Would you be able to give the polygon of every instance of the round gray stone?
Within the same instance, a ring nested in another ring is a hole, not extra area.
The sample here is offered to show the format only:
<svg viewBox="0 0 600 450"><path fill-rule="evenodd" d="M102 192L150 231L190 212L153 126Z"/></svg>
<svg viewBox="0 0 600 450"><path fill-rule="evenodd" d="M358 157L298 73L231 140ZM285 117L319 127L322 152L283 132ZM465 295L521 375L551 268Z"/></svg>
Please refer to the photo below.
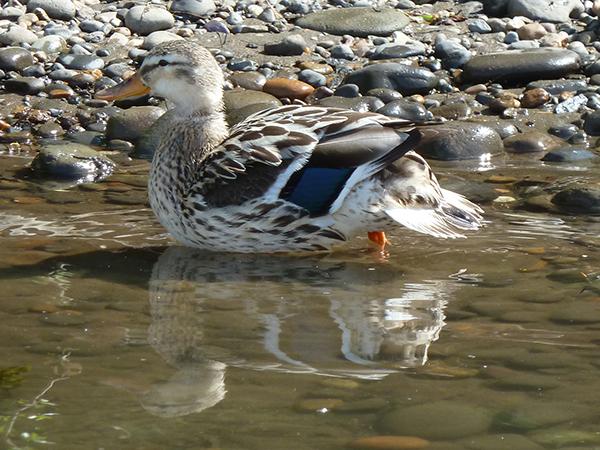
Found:
<svg viewBox="0 0 600 450"><path fill-rule="evenodd" d="M458 121L420 128L424 137L415 150L426 157L441 160L466 160L477 159L486 154L494 155L503 152L502 138L494 129L485 125Z"/></svg>
<svg viewBox="0 0 600 450"><path fill-rule="evenodd" d="M341 35L348 34L353 36L366 37L369 35L384 36L389 36L395 31L403 29L410 21L406 15L400 11L393 9L386 8L378 11L370 7L355 7L351 8L337 8L320 11L309 14L296 21L296 25L305 28L337 35Z"/></svg>
<svg viewBox="0 0 600 450"><path fill-rule="evenodd" d="M32 44L31 48L38 51L43 51L48 54L64 52L67 48L67 44L66 40L62 37L57 35L48 35L50 36L45 36L37 40Z"/></svg>
<svg viewBox="0 0 600 450"><path fill-rule="evenodd" d="M105 63L102 58L92 55L66 54L58 58L58 62L59 62L69 69L78 70L85 70L102 69Z"/></svg>
<svg viewBox="0 0 600 450"><path fill-rule="evenodd" d="M600 212L600 189L592 187L576 187L563 190L554 195L551 202L560 207L561 209L573 212L596 214Z"/></svg>
<svg viewBox="0 0 600 450"><path fill-rule="evenodd" d="M28 50L17 47L8 47L0 49L0 70L9 71L19 71L33 64L33 56Z"/></svg>
<svg viewBox="0 0 600 450"><path fill-rule="evenodd" d="M174 12L185 14L198 17L202 17L213 14L216 10L216 6L213 0L174 0L170 6L170 10Z"/></svg>
<svg viewBox="0 0 600 450"><path fill-rule="evenodd" d="M30 0L27 4L27 10L31 12L38 8L43 9L52 19L69 20L75 17L76 13L76 9L74 3L70 0Z"/></svg>
<svg viewBox="0 0 600 450"><path fill-rule="evenodd" d="M301 35L291 35L286 37L282 41L271 44L265 44L264 49L264 53L268 55L287 56L298 56L303 54L308 47L307 43Z"/></svg>
<svg viewBox="0 0 600 450"><path fill-rule="evenodd" d="M398 63L382 63L368 66L353 72L344 79L345 84L349 83L358 85L363 94L374 88L389 88L397 91L404 95L421 94L428 94L438 83L438 78L430 71L426 69L413 67Z"/></svg>
<svg viewBox="0 0 600 450"><path fill-rule="evenodd" d="M33 171L59 178L76 179L84 178L97 180L110 174L115 166L111 160L101 153L87 146L80 144L65 142L61 142L60 144L44 145L30 164Z"/></svg>
<svg viewBox="0 0 600 450"><path fill-rule="evenodd" d="M486 432L492 423L492 416L488 411L480 407L451 401L438 401L411 407L401 407L393 409L382 416L378 422L377 427L379 431L392 435L403 435L416 436L433 440L450 440L478 434Z"/></svg>
<svg viewBox="0 0 600 450"><path fill-rule="evenodd" d="M110 117L107 123L106 134L107 140L124 140L134 142L138 139L155 123L158 118L164 114L164 109L153 106L139 106L137 107L132 107Z"/></svg>
<svg viewBox="0 0 600 450"><path fill-rule="evenodd" d="M571 13L577 9L582 10L583 6L579 0L511 0L508 4L508 15L512 17L517 16L523 16L535 20L545 22L555 22L560 23L565 22L569 22Z"/></svg>
<svg viewBox="0 0 600 450"><path fill-rule="evenodd" d="M5 32L0 35L0 43L6 45L17 45L23 43L31 44L37 40L38 40L38 36L34 33L26 28L17 25L13 25Z"/></svg>
<svg viewBox="0 0 600 450"><path fill-rule="evenodd" d="M6 91L20 94L25 95L34 95L38 93L45 88L44 83L41 79L33 77L21 77L19 78L9 79L4 82Z"/></svg>
<svg viewBox="0 0 600 450"><path fill-rule="evenodd" d="M182 40L182 37L168 31L155 31L144 38L143 45L142 43L142 48L146 50L150 50L157 45L161 43L176 40Z"/></svg>
<svg viewBox="0 0 600 450"><path fill-rule="evenodd" d="M580 65L580 58L576 53L569 50L550 48L541 48L537 49L516 50L477 56L473 57L463 66L462 81L474 83L491 81L500 82L519 82L546 79L560 78L579 69Z"/></svg>
<svg viewBox="0 0 600 450"><path fill-rule="evenodd" d="M150 6L139 5L131 8L127 13L125 17L125 25L133 32L142 35L147 35L153 32L172 28L174 24L174 17L170 12L164 9Z"/></svg>

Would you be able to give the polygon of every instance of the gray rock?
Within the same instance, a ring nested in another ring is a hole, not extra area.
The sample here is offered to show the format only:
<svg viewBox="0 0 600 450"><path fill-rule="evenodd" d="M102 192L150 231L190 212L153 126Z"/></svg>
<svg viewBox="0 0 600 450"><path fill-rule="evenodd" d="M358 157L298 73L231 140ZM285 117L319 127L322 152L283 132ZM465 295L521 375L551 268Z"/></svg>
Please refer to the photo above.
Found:
<svg viewBox="0 0 600 450"><path fill-rule="evenodd" d="M125 17L125 25L133 32L142 35L147 35L153 32L172 28L174 24L174 16L168 11L158 7L138 5L131 8L127 13Z"/></svg>
<svg viewBox="0 0 600 450"><path fill-rule="evenodd" d="M197 17L202 17L213 14L216 10L216 6L213 0L174 0L170 6L170 10L174 12L181 13Z"/></svg>
<svg viewBox="0 0 600 450"><path fill-rule="evenodd" d="M369 96L351 98L335 96L331 96L322 99L317 102L318 105L329 107L334 107L348 109L361 112L376 111L384 106L383 102L379 99L375 97L367 97Z"/></svg>
<svg viewBox="0 0 600 450"><path fill-rule="evenodd" d="M32 44L31 49L38 51L42 51L48 54L59 53L64 52L67 48L67 44L66 40L62 37L57 35L48 35L50 36L45 36L37 40Z"/></svg>
<svg viewBox="0 0 600 450"><path fill-rule="evenodd" d="M549 92L550 94L557 95L563 92L572 92L587 91L588 86L585 80L571 79L566 79L564 80L539 80L528 83L527 90L537 88L542 88Z"/></svg>
<svg viewBox="0 0 600 450"><path fill-rule="evenodd" d="M19 77L21 78L7 79L4 84L6 91L20 94L25 95L34 95L38 93L43 90L45 86L43 81L41 79L32 77Z"/></svg>
<svg viewBox="0 0 600 450"><path fill-rule="evenodd" d="M132 107L110 117L107 123L106 132L106 136L107 140L112 140L116 139L134 142L138 139L153 125L156 120L164 114L164 109L153 106L139 106L137 107Z"/></svg>
<svg viewBox="0 0 600 450"><path fill-rule="evenodd" d="M71 179L98 180L107 176L111 173L115 165L112 161L101 153L87 146L80 144L65 142L51 145L44 145L31 163L32 170L48 176Z"/></svg>
<svg viewBox="0 0 600 450"><path fill-rule="evenodd" d="M473 32L482 33L488 33L492 32L492 28L490 26L485 20L481 19L470 19L468 22L468 27L469 31Z"/></svg>
<svg viewBox="0 0 600 450"><path fill-rule="evenodd" d="M591 187L578 187L564 190L557 193L552 199L552 203L567 211L594 214L600 213L600 189ZM599 317L597 321L600 321L600 309L595 317Z"/></svg>
<svg viewBox="0 0 600 450"><path fill-rule="evenodd" d="M256 72L235 72L228 78L233 84L234 86L239 87L250 90L261 91L263 87L266 82L266 78L263 74Z"/></svg>
<svg viewBox="0 0 600 450"><path fill-rule="evenodd" d="M453 40L448 40L445 35L438 34L435 41L435 53L437 57L441 59L444 67L450 69L463 67L472 57L472 53L459 43Z"/></svg>
<svg viewBox="0 0 600 450"><path fill-rule="evenodd" d="M340 97L351 98L360 97L360 87L355 84L342 84L335 90L334 95Z"/></svg>
<svg viewBox="0 0 600 450"><path fill-rule="evenodd" d="M276 97L264 92L238 89L235 89L224 92L224 101L228 124L233 125L244 119L251 114L258 111L282 105Z"/></svg>
<svg viewBox="0 0 600 450"><path fill-rule="evenodd" d="M377 111L379 113L384 115L407 120L416 123L420 123L432 120L433 116L431 112L427 111L423 105L419 103L405 99L400 99L388 103Z"/></svg>
<svg viewBox="0 0 600 450"><path fill-rule="evenodd" d="M557 114L562 114L576 112L581 108L587 104L589 100L584 94L579 94L564 101L555 106L554 111Z"/></svg>
<svg viewBox="0 0 600 450"><path fill-rule="evenodd" d="M0 49L0 70L7 71L19 71L28 66L33 65L33 57L31 53L23 48L15 47L8 47Z"/></svg>
<svg viewBox="0 0 600 450"><path fill-rule="evenodd" d="M4 19L14 20L19 18L20 17L24 14L25 14L25 8L16 6L7 6L2 9L0 13L0 17Z"/></svg>
<svg viewBox="0 0 600 450"><path fill-rule="evenodd" d="M487 431L492 422L492 416L488 411L480 407L451 401L437 401L410 407L401 407L395 408L383 415L378 422L377 427L379 431L392 435L403 435L418 436L426 439L439 440L450 440L483 433Z"/></svg>
<svg viewBox="0 0 600 450"><path fill-rule="evenodd" d="M574 148L564 148L562 149L558 149L547 153L542 159L542 161L551 162L573 162L584 161L594 159L598 157L596 154L586 149Z"/></svg>
<svg viewBox="0 0 600 450"><path fill-rule="evenodd" d="M587 409L574 403L564 402L534 401L536 402L526 402L508 410L498 414L496 421L504 428L506 427L513 430L526 431L544 428L576 419L578 415ZM520 446L515 448L521 448Z"/></svg>
<svg viewBox="0 0 600 450"><path fill-rule="evenodd" d="M146 50L150 50L157 45L161 43L170 41L175 40L182 40L182 37L170 32L166 31L155 31L144 38L143 45L142 43L142 48Z"/></svg>
<svg viewBox="0 0 600 450"><path fill-rule="evenodd" d="M585 116L584 127L584 131L588 134L592 136L600 136L600 111L595 111Z"/></svg>
<svg viewBox="0 0 600 450"><path fill-rule="evenodd" d="M64 65L67 69L80 70L87 70L102 69L105 63L104 63L103 59L98 57L94 55L86 55L66 54L58 57L58 62Z"/></svg>
<svg viewBox="0 0 600 450"><path fill-rule="evenodd" d="M441 160L464 160L477 159L486 154L494 155L503 152L502 141L498 133L491 127L480 124L459 121L432 126L421 127L423 137L416 150L425 157Z"/></svg>
<svg viewBox="0 0 600 450"><path fill-rule="evenodd" d="M27 4L27 10L31 12L38 8L43 9L48 15L50 17L54 19L65 20L69 20L75 17L76 13L76 9L74 3L70 0L30 0Z"/></svg>
<svg viewBox="0 0 600 450"><path fill-rule="evenodd" d="M506 51L506 52L475 56L466 63L463 68L463 81L473 83L489 81L504 82L518 82L545 79L559 78L579 69L581 60L577 54L569 50L550 48L541 48L539 49Z"/></svg>
<svg viewBox="0 0 600 450"><path fill-rule="evenodd" d="M544 22L569 22L571 13L575 10L583 10L583 6L580 0L511 0L508 4L508 15L512 17L517 16L523 16L534 20L538 20Z"/></svg>
<svg viewBox="0 0 600 450"><path fill-rule="evenodd" d="M38 39L37 35L26 28L17 25L13 25L5 32L0 35L0 43L6 45L17 45L23 43L31 44Z"/></svg>
<svg viewBox="0 0 600 450"><path fill-rule="evenodd" d="M349 60L353 60L356 56L353 51L348 45L344 44L338 44L331 47L330 52L332 58Z"/></svg>
<svg viewBox="0 0 600 450"><path fill-rule="evenodd" d="M550 151L559 148L564 145L564 142L556 137L539 131L532 130L524 133L517 134L509 137L504 140L504 145L507 152L514 153L530 153L546 151Z"/></svg>
<svg viewBox="0 0 600 450"><path fill-rule="evenodd" d="M414 56L424 55L427 50L425 45L418 41L409 41L406 43L401 45L392 43L379 45L367 54L370 59L377 60L381 59L404 58Z"/></svg>
<svg viewBox="0 0 600 450"><path fill-rule="evenodd" d="M265 44L264 49L264 53L268 55L287 56L298 56L303 54L308 47L306 42L302 35L296 34L285 37L281 42L270 44Z"/></svg>
<svg viewBox="0 0 600 450"><path fill-rule="evenodd" d="M302 17L296 21L296 25L301 27L338 35L348 34L354 36L365 37L369 35L384 36L389 36L395 31L401 30L410 22L407 16L400 11L393 9L384 9L378 11L370 7L355 7L353 8L336 8L315 12Z"/></svg>
<svg viewBox="0 0 600 450"><path fill-rule="evenodd" d="M374 88L389 88L397 91L404 95L421 94L427 94L438 85L438 78L429 70L422 68L417 68L398 63L382 63L368 66L353 72L344 79L344 83L352 83L358 85L363 94Z"/></svg>
<svg viewBox="0 0 600 450"><path fill-rule="evenodd" d="M298 79L311 85L314 87L326 86L327 82L327 78L323 75L319 73L309 69L303 69L298 75Z"/></svg>

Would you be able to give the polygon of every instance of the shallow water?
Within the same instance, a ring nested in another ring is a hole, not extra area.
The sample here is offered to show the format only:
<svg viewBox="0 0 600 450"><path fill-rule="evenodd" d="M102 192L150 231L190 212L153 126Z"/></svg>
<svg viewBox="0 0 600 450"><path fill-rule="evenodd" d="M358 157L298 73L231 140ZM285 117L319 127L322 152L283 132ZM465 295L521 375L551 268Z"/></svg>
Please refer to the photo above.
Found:
<svg viewBox="0 0 600 450"><path fill-rule="evenodd" d="M487 226L466 240L440 241L410 232L392 233L389 256L378 255L363 238L335 254L304 257L212 254L174 246L154 220L146 205L144 184L145 162L135 162L100 184L73 186L32 182L21 171L31 158L29 154L0 156L0 299L0 448L121 449L341 449L356 438L380 435L414 435L428 440L432 449L473 449L600 448L598 403L600 399L600 222L598 218L529 212L503 203L485 204ZM475 167L439 167L448 185L461 183L461 176L479 183L493 175L513 176L519 180L583 179L597 183L598 168L544 166L535 161L496 161L483 172ZM517 195L513 184L490 184L505 195Z"/></svg>

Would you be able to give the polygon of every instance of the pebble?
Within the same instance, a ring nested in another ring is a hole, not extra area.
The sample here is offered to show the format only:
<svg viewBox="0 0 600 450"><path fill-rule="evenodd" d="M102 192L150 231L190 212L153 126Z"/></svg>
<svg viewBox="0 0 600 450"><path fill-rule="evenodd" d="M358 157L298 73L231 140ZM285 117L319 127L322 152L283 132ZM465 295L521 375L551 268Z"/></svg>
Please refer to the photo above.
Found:
<svg viewBox="0 0 600 450"><path fill-rule="evenodd" d="M55 145L43 145L40 150L31 163L32 170L46 176L57 177L57 178L98 180L107 176L111 173L115 165L112 161L101 153L85 145L66 142L61 142Z"/></svg>
<svg viewBox="0 0 600 450"><path fill-rule="evenodd" d="M446 38L446 36L442 34L437 34L435 42L435 55L440 58L444 67L449 69L462 68L472 57L472 53L460 43Z"/></svg>
<svg viewBox="0 0 600 450"><path fill-rule="evenodd" d="M421 449L428 447L429 443L427 440L412 436L388 436L374 436L359 438L348 443L347 447L359 450L398 450Z"/></svg>
<svg viewBox="0 0 600 450"><path fill-rule="evenodd" d="M351 84L342 84L334 91L334 95L340 97L351 98L360 97L360 87L355 84L349 83Z"/></svg>
<svg viewBox="0 0 600 450"><path fill-rule="evenodd" d="M17 25L13 25L5 32L0 34L0 43L6 45L10 46L22 44L22 43L31 44L37 40L38 40L38 36L34 33L26 28Z"/></svg>
<svg viewBox="0 0 600 450"><path fill-rule="evenodd" d="M266 77L258 72L235 72L231 74L229 79L233 84L235 86L251 90L261 91L263 87L266 82Z"/></svg>
<svg viewBox="0 0 600 450"><path fill-rule="evenodd" d="M4 84L5 88L8 92L12 92L17 93L23 95L35 95L44 89L45 86L44 81L38 78L28 77L20 77L6 80Z"/></svg>
<svg viewBox="0 0 600 450"><path fill-rule="evenodd" d="M366 96L360 97L349 98L337 96L329 96L331 97L324 98L318 101L317 104L322 106L339 108L348 109L361 112L376 111L385 105L383 103L379 98Z"/></svg>
<svg viewBox="0 0 600 450"><path fill-rule="evenodd" d="M502 141L498 133L491 127L481 124L456 121L428 127L421 127L423 138L415 150L426 157L441 160L463 160L478 159L485 155L493 155L503 152Z"/></svg>
<svg viewBox="0 0 600 450"><path fill-rule="evenodd" d="M296 21L296 25L301 27L336 35L348 35L360 37L366 37L370 35L381 36L389 36L394 32L402 29L407 26L410 21L406 15L400 11L394 9L384 8L379 10L369 7L355 7L351 8L334 8L312 13L300 18Z"/></svg>
<svg viewBox="0 0 600 450"><path fill-rule="evenodd" d="M575 446L572 450L594 450L595 447L589 447L600 445L600 437L596 431L587 431L570 428L554 428L538 431L529 435L531 439L541 445L552 448L563 448L566 450L566 446Z"/></svg>
<svg viewBox="0 0 600 450"><path fill-rule="evenodd" d="M32 54L28 50L18 47L7 47L0 49L0 69L6 71L19 71L33 64L34 63Z"/></svg>
<svg viewBox="0 0 600 450"><path fill-rule="evenodd" d="M590 187L575 187L562 190L554 195L552 199L552 203L567 211L587 214L595 214L600 212L600 188Z"/></svg>
<svg viewBox="0 0 600 450"><path fill-rule="evenodd" d="M361 69L357 70L346 76L343 82L355 84L359 86L360 92L364 94L372 89L379 88L387 88L395 90L399 92L403 95L424 94L428 93L437 86L439 80L432 72L426 69L413 67L398 63L380 63L367 66Z"/></svg>
<svg viewBox="0 0 600 450"><path fill-rule="evenodd" d="M411 122L420 123L432 120L433 118L433 114L425 109L423 105L419 103L405 99L399 99L388 103L377 111L379 113L388 116L406 120Z"/></svg>
<svg viewBox="0 0 600 450"><path fill-rule="evenodd" d="M570 21L570 15L574 9L582 7L579 0L554 0L551 4L546 0L510 0L508 3L508 14L511 16L522 16L533 20L537 20L543 22L552 22L561 23Z"/></svg>
<svg viewBox="0 0 600 450"><path fill-rule="evenodd" d="M505 428L517 431L529 431L544 428L566 422L576 420L578 416L585 412L586 408L579 405L567 402L561 402L537 400L530 402L522 403L505 411L500 412L497 417L498 424Z"/></svg>
<svg viewBox="0 0 600 450"><path fill-rule="evenodd" d="M164 9L147 5L140 5L130 8L125 17L125 25L133 32L142 35L147 35L156 31L165 30L172 28L175 21L173 15L168 11Z"/></svg>
<svg viewBox="0 0 600 450"><path fill-rule="evenodd" d="M478 406L446 400L441 401L435 401L419 405L406 407L397 407L383 414L378 421L377 429L385 433L396 435L403 435L416 436L424 439L441 440L450 440L486 432L492 424L492 415L486 410Z"/></svg>
<svg viewBox="0 0 600 450"><path fill-rule="evenodd" d="M203 17L211 15L215 13L217 8L213 0L175 0L171 3L170 10L174 12L185 14L197 17Z"/></svg>
<svg viewBox="0 0 600 450"><path fill-rule="evenodd" d="M67 44L66 40L62 37L57 35L49 35L41 38L32 43L31 48L37 51L42 51L48 54L59 53L64 52L67 48Z"/></svg>
<svg viewBox="0 0 600 450"><path fill-rule="evenodd" d="M462 80L468 82L475 83L493 80L499 82L519 82L544 79L560 78L579 69L580 65L580 58L576 53L569 50L549 48L541 48L529 50L515 50L475 56L468 61L463 68Z"/></svg>
<svg viewBox="0 0 600 450"><path fill-rule="evenodd" d="M414 41L410 40L403 44L398 44L390 43L382 44L376 47L371 51L368 52L367 57L370 59L375 60L399 58L406 58L416 56L425 55L427 51L426 45L418 41Z"/></svg>
<svg viewBox="0 0 600 450"><path fill-rule="evenodd" d="M343 44L333 45L330 50L330 54L332 58L349 60L353 60L356 56L350 46Z"/></svg>
<svg viewBox="0 0 600 450"><path fill-rule="evenodd" d="M314 87L308 84L298 80L283 78L274 78L267 81L263 87L263 91L272 95L278 98L304 99L314 91Z"/></svg>
<svg viewBox="0 0 600 450"><path fill-rule="evenodd" d="M600 109L599 111L595 111L588 114L585 118L583 127L585 132L589 135L594 136L600 136Z"/></svg>
<svg viewBox="0 0 600 450"><path fill-rule="evenodd" d="M588 97L583 94L582 94L569 98L555 106L554 113L559 114L563 114L577 112L579 109L588 104L589 100Z"/></svg>
<svg viewBox="0 0 600 450"><path fill-rule="evenodd" d="M142 46L143 50L150 50L160 43L176 40L182 40L183 38L178 35L168 31L156 31L151 33L145 37Z"/></svg>
<svg viewBox="0 0 600 450"><path fill-rule="evenodd" d="M144 132L146 132L165 111L161 108L153 106L139 106L126 109L112 116L108 120L106 130L106 136L108 140L124 140L134 142L141 137Z"/></svg>
<svg viewBox="0 0 600 450"><path fill-rule="evenodd" d="M550 101L551 97L549 92L542 88L535 88L526 90L521 98L521 105L526 108L536 108L541 106L545 104Z"/></svg>
<svg viewBox="0 0 600 450"><path fill-rule="evenodd" d="M551 151L542 157L542 161L549 162L572 162L585 161L597 158L598 156L594 153L586 149L574 148L565 148Z"/></svg>
<svg viewBox="0 0 600 450"><path fill-rule="evenodd" d="M270 44L265 44L264 49L264 53L268 55L287 56L296 56L301 55L308 50L308 45L302 35L291 35L286 37L281 42Z"/></svg>
<svg viewBox="0 0 600 450"><path fill-rule="evenodd" d="M483 19L472 19L468 20L467 24L469 31L477 33L488 33L492 32L492 29L488 23Z"/></svg>
<svg viewBox="0 0 600 450"><path fill-rule="evenodd" d="M518 38L525 40L533 40L541 38L547 34L547 30L539 23L530 23L532 24L527 24L521 27L517 30Z"/></svg>
<svg viewBox="0 0 600 450"><path fill-rule="evenodd" d="M74 18L76 14L76 8L74 3L70 0L30 0L27 4L27 11L32 12L39 8L45 11L48 16L54 19L65 20L69 20Z"/></svg>
<svg viewBox="0 0 600 450"><path fill-rule="evenodd" d="M527 132L508 137L504 141L504 146L507 152L514 153L527 153L549 151L560 147L565 144L563 141L553 136L537 131L527 131Z"/></svg>
<svg viewBox="0 0 600 450"><path fill-rule="evenodd" d="M105 64L103 59L93 55L79 54L67 54L59 57L57 61L64 65L67 69L80 70L87 70L102 69Z"/></svg>
<svg viewBox="0 0 600 450"><path fill-rule="evenodd" d="M323 75L310 69L306 69L301 71L298 75L299 80L309 84L315 88L327 85L327 78Z"/></svg>

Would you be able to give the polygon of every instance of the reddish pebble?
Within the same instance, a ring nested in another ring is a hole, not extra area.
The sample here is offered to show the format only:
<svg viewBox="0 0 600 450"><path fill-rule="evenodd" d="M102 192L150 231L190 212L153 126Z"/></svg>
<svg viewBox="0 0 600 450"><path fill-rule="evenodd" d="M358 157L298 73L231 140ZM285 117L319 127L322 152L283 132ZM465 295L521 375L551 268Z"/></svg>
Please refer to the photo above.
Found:
<svg viewBox="0 0 600 450"><path fill-rule="evenodd" d="M314 88L308 84L298 80L283 78L274 78L267 81L263 87L263 91L273 95L279 98L304 99L314 91Z"/></svg>
<svg viewBox="0 0 600 450"><path fill-rule="evenodd" d="M353 441L348 444L350 448L362 450L402 450L421 449L426 448L430 443L426 440L418 437L410 436L391 436L376 436L360 438Z"/></svg>

